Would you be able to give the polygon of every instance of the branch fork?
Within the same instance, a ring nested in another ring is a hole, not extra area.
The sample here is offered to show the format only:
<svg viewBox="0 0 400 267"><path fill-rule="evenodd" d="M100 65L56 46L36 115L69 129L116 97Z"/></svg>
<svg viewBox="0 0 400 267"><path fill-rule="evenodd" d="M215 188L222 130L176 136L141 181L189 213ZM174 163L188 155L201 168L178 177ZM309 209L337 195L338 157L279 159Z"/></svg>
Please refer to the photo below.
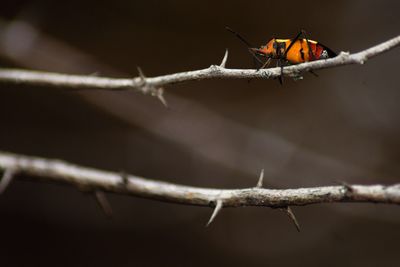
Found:
<svg viewBox="0 0 400 267"><path fill-rule="evenodd" d="M147 82L147 79L142 70L140 67L137 67L139 75L139 81L136 86L141 92L145 94L149 94L158 98L165 107L168 107L167 103L163 95L164 93L164 88L162 87L157 87L152 85Z"/></svg>

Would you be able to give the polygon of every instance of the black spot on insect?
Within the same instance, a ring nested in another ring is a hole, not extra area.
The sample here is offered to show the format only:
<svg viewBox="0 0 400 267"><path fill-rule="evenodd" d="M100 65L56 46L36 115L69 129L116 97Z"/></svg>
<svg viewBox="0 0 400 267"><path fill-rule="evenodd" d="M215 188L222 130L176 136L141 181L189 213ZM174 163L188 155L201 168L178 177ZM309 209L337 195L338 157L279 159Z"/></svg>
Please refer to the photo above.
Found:
<svg viewBox="0 0 400 267"><path fill-rule="evenodd" d="M304 61L305 60L303 48L301 47L300 51L301 59Z"/></svg>

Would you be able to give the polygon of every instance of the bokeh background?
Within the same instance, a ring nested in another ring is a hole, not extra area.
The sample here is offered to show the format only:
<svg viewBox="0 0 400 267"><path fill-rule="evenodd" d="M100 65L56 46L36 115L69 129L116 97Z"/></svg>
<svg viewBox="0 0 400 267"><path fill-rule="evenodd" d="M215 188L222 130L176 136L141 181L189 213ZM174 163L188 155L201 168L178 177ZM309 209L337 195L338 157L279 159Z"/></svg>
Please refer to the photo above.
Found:
<svg viewBox="0 0 400 267"><path fill-rule="evenodd" d="M288 188L337 184L341 181L366 184L400 182L400 127L399 48L368 61L364 66L350 66L318 71L319 78L306 73L302 81L285 80L283 87L275 80L214 80L188 83L166 87L166 95L170 108L166 109L155 99L135 92L71 91L60 89L0 84L0 150L66 160L74 163L108 170L128 172L150 178L189 185L220 188L239 188L255 186L260 169L265 168L265 187ZM106 218L91 194L84 194L73 187L16 180L0 198L0 260L2 266L242 266L282 266L289 265L328 266L397 266L400 236L400 210L397 206L366 204L327 204L293 208L303 228L300 234L282 212L265 208L224 209L210 228L204 228L212 209L177 205L131 197L108 194L114 213L113 218ZM0 12L0 66L45 70L79 74L132 77L137 75L138 65L148 77L203 68L220 62L227 47L230 51L227 68L252 68L252 61L243 44L223 28L228 24L258 46L273 36L287 38L295 36L302 27L310 36L336 51L356 52L398 35L400 26L400 1L351 0L321 1L93 1L38 1L2 0Z"/></svg>

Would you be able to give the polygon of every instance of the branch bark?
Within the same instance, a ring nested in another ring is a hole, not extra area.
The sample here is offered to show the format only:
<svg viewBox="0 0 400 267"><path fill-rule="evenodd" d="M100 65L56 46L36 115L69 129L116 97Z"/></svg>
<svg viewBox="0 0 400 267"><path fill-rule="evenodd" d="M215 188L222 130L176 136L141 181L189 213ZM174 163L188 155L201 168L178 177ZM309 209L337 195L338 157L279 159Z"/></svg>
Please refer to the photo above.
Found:
<svg viewBox="0 0 400 267"><path fill-rule="evenodd" d="M145 94L150 94L158 97L162 100L163 87L169 85L190 81L196 81L210 79L268 79L275 78L281 75L281 68L271 68L258 70L250 69L231 69L225 68L228 54L227 51L220 65L212 65L207 68L199 70L178 73L155 77L146 77L141 73L137 78L113 78L79 75L73 75L48 72L13 69L0 69L0 82L7 83L13 83L31 85L43 85L53 87L63 87L71 89L89 89L122 90L135 89ZM351 54L347 52L342 52L336 57L331 59L314 61L286 67L282 70L284 76L298 77L302 72L335 67L352 64L363 64L369 59L392 49L400 44L400 35L387 41L357 53Z"/></svg>
<svg viewBox="0 0 400 267"><path fill-rule="evenodd" d="M285 208L289 206L300 206L321 203L346 202L368 202L375 203L400 204L400 183L388 186L380 185L345 185L290 189L267 189L256 186L243 189L218 189L193 187L146 179L138 176L122 174L74 165L64 161L0 152L0 170L6 171L11 170L14 175L27 175L33 178L55 182L59 182L75 186L84 191L100 191L131 195L151 199L189 205L217 207L217 212L223 207L258 206L263 206L275 208Z"/></svg>

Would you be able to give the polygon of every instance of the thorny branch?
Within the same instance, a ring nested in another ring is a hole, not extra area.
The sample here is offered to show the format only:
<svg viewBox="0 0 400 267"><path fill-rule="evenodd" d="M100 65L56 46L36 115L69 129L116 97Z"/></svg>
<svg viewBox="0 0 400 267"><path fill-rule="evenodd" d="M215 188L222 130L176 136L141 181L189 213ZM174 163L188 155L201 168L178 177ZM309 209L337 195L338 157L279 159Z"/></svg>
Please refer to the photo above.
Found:
<svg viewBox="0 0 400 267"><path fill-rule="evenodd" d="M145 77L139 68L139 76L135 78L113 78L79 75L73 75L38 71L34 71L15 69L0 69L0 82L7 83L13 83L31 85L40 85L73 89L89 89L122 90L135 89L145 94L149 94L158 97L165 104L162 87L173 84L191 81L196 81L208 79L255 79L253 78L268 79L275 78L281 76L281 68L271 68L258 70L250 69L229 69L225 67L228 55L228 50L225 55L220 65L212 65L207 68L199 70L178 73L155 77ZM392 49L400 44L400 35L387 41L357 53L351 54L347 52L342 52L336 57L331 59L321 60L285 67L283 70L283 75L294 77L298 77L302 72L352 64L363 64L369 59Z"/></svg>
<svg viewBox="0 0 400 267"><path fill-rule="evenodd" d="M13 176L24 175L41 180L70 184L84 191L103 192L108 192L131 195L151 199L189 205L214 207L215 209L207 225L211 223L223 207L262 206L281 209L290 217L299 229L298 223L290 207L321 203L346 202L362 202L396 204L400 205L400 183L388 186L380 185L345 185L290 189L269 189L261 188L263 176L262 172L256 186L243 189L222 189L202 188L180 185L159 181L147 179L133 175L122 174L74 165L63 161L8 153L9 152L0 152L0 168L10 180Z"/></svg>

